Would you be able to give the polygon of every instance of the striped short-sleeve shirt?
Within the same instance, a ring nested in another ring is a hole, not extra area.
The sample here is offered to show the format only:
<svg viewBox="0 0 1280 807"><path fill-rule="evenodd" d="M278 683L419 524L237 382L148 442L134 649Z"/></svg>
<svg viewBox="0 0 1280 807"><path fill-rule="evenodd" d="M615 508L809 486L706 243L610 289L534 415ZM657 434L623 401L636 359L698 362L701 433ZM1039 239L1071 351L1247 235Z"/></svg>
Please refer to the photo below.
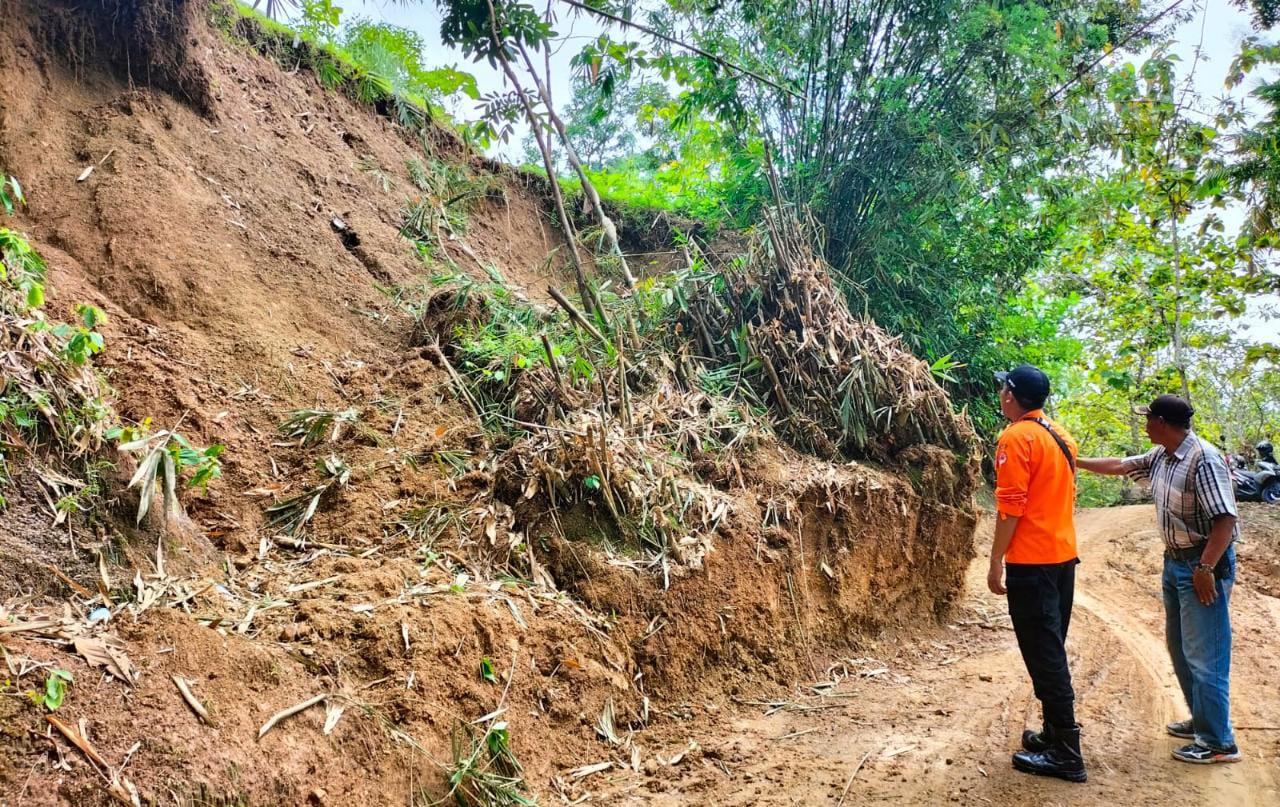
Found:
<svg viewBox="0 0 1280 807"><path fill-rule="evenodd" d="M1233 485L1228 467L1223 457L1212 444L1189 432L1182 444L1171 454L1159 445L1144 454L1123 459L1124 468L1130 479L1150 481L1159 523L1167 546L1182 549L1198 546L1208 540L1214 518L1223 515L1237 516ZM1233 530L1233 540L1239 536L1238 523Z"/></svg>

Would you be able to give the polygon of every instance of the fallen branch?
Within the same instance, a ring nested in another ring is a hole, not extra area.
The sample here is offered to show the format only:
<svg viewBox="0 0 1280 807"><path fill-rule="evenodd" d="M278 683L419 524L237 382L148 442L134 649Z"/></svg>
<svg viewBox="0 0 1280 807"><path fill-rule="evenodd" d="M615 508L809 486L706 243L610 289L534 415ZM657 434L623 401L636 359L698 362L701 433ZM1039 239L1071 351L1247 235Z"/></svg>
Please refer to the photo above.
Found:
<svg viewBox="0 0 1280 807"><path fill-rule="evenodd" d="M260 729L258 733L259 741L276 725L283 720L300 713L326 700L329 696L325 694L321 694L279 712L272 716Z"/></svg>
<svg viewBox="0 0 1280 807"><path fill-rule="evenodd" d="M196 697L185 680L177 675L170 676L176 687L187 704L198 717L206 724L212 725L212 722L207 711L203 705Z"/></svg>
<svg viewBox="0 0 1280 807"><path fill-rule="evenodd" d="M841 807L844 803L854 780L864 765L872 752L868 751L864 755L852 772L845 786L841 796L837 803L836 807Z"/></svg>
<svg viewBox="0 0 1280 807"><path fill-rule="evenodd" d="M548 287L548 293L561 307L565 309L572 319L582 327L601 344L608 344L607 340L567 298L557 289L553 287Z"/></svg>
<svg viewBox="0 0 1280 807"><path fill-rule="evenodd" d="M45 715L46 721L58 731L87 757L104 771L110 771L110 766L97 750L74 728L67 725L52 715Z"/></svg>
<svg viewBox="0 0 1280 807"><path fill-rule="evenodd" d="M105 788L112 797L122 804L133 807L134 801L130 796L117 782L114 777L109 777L112 768L96 749L74 728L65 724L52 715L45 715L45 720L87 757L94 765L98 773L106 779Z"/></svg>

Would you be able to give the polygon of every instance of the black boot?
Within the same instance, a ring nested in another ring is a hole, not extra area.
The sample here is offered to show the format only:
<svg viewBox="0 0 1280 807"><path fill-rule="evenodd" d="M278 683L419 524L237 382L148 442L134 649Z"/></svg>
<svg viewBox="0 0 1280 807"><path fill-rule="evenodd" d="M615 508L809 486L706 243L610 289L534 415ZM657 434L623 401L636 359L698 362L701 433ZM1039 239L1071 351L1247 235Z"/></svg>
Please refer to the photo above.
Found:
<svg viewBox="0 0 1280 807"><path fill-rule="evenodd" d="M1046 722L1040 732L1034 732L1030 730L1024 730L1022 737L1022 745L1023 749L1029 752L1044 752L1052 745L1054 736L1052 725Z"/></svg>
<svg viewBox="0 0 1280 807"><path fill-rule="evenodd" d="M1069 728L1055 727L1052 731L1052 743L1046 750L1039 752L1030 751L1015 753L1012 758L1013 767L1017 770L1031 774L1054 777L1073 782L1087 782L1087 775L1080 749L1080 726L1076 725Z"/></svg>

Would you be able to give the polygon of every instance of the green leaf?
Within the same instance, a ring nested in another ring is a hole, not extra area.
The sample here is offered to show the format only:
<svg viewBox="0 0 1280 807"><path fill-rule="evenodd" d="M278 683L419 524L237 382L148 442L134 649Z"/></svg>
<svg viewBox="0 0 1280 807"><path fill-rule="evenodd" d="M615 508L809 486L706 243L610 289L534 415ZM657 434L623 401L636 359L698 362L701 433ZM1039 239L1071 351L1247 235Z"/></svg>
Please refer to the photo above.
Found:
<svg viewBox="0 0 1280 807"><path fill-rule="evenodd" d="M37 701L49 711L55 711L63 704L67 691L67 685L74 680L71 674L64 670L54 668L45 680L45 692Z"/></svg>
<svg viewBox="0 0 1280 807"><path fill-rule="evenodd" d="M90 330L94 330L100 325L106 322L106 315L101 309L94 305L81 303L76 305L75 309L84 327Z"/></svg>
<svg viewBox="0 0 1280 807"><path fill-rule="evenodd" d="M490 683L497 683L498 679L495 670L494 665L490 657L484 656L480 662L480 674L482 679Z"/></svg>

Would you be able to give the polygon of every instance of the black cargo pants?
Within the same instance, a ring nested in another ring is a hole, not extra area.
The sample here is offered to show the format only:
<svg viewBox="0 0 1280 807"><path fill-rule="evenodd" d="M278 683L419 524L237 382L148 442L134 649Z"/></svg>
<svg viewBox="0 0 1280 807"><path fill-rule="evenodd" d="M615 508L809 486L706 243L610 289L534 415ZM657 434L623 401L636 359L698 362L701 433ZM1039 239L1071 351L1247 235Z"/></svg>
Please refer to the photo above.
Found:
<svg viewBox="0 0 1280 807"><path fill-rule="evenodd" d="M1006 564L1005 572L1008 606L1019 648L1033 684L1035 696L1041 701L1045 724L1056 727L1068 728L1075 726L1074 695L1065 647L1074 596L1075 568L1079 561L1074 559L1061 564Z"/></svg>

